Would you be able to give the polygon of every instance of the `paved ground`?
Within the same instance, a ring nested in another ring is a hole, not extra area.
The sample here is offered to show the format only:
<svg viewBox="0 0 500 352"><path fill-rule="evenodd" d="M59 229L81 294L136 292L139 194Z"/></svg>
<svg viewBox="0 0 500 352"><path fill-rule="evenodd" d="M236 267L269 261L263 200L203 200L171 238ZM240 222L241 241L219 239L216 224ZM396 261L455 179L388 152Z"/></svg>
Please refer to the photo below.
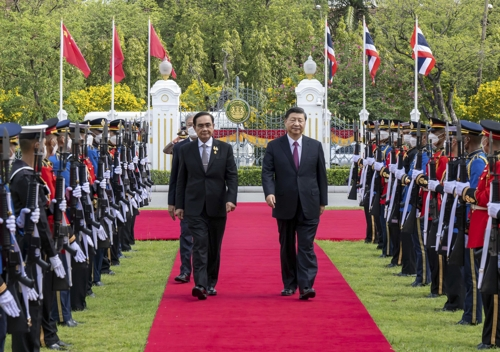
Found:
<svg viewBox="0 0 500 352"><path fill-rule="evenodd" d="M347 193L328 193L329 206L344 207L355 207L359 205L358 201L347 200ZM168 198L168 192L152 192L152 201L150 206L156 208L167 208ZM238 194L238 202L264 202L264 197L263 193L244 193L242 192Z"/></svg>

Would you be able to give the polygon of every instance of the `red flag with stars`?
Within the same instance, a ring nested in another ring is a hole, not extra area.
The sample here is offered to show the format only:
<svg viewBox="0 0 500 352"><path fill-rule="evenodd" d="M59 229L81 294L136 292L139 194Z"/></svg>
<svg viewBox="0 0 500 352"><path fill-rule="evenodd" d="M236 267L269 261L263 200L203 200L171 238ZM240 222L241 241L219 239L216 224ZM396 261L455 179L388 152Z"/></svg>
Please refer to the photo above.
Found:
<svg viewBox="0 0 500 352"><path fill-rule="evenodd" d="M84 75L86 79L91 71L86 61L76 43L73 38L63 23L62 27L63 35L63 55L68 63L74 66L80 70Z"/></svg>

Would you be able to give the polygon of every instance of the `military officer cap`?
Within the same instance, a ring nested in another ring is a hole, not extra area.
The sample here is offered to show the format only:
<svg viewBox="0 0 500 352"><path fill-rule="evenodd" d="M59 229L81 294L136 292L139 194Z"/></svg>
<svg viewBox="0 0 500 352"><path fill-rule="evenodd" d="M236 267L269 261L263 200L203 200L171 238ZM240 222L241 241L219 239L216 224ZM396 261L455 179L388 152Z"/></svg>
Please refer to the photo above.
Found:
<svg viewBox="0 0 500 352"><path fill-rule="evenodd" d="M89 124L90 125L90 129L93 129L102 130L105 123L106 124L108 122L107 118L101 117L95 117L97 118L89 119L86 118L83 123L85 124Z"/></svg>
<svg viewBox="0 0 500 352"><path fill-rule="evenodd" d="M412 134L416 134L417 132L418 127L418 123L416 122L410 122L410 126L411 132ZM428 131L427 130L428 126L422 123L420 123L420 131L424 133Z"/></svg>
<svg viewBox="0 0 500 352"><path fill-rule="evenodd" d="M20 133L20 139L27 139L31 140L40 138L40 134L45 133L45 131L48 127L48 125L42 124L38 125L30 126L23 126L22 129Z"/></svg>
<svg viewBox="0 0 500 352"><path fill-rule="evenodd" d="M45 134L48 135L52 133L52 131L54 131L56 130L56 126L59 121L58 118L51 118L49 119L44 121L41 123L48 126L45 131Z"/></svg>
<svg viewBox="0 0 500 352"><path fill-rule="evenodd" d="M403 121L395 119L391 120L390 119L390 123L389 125L391 130L396 131L397 131L398 127L399 124L403 123Z"/></svg>
<svg viewBox="0 0 500 352"><path fill-rule="evenodd" d="M368 120L364 122L364 126L368 129L374 129L375 126L374 121L370 121Z"/></svg>
<svg viewBox="0 0 500 352"><path fill-rule="evenodd" d="M464 120L460 120L461 127L462 129L462 133L465 133L470 135L474 135L477 136L482 134L483 129L480 124Z"/></svg>
<svg viewBox="0 0 500 352"><path fill-rule="evenodd" d="M124 119L115 119L109 123L109 130L112 131L118 131L119 129L119 125L125 126L126 122Z"/></svg>
<svg viewBox="0 0 500 352"><path fill-rule="evenodd" d="M83 124L79 124L79 129L81 133L85 133L85 131L88 126L89 125ZM72 133L74 133L76 128L76 123L70 123L69 126L69 131Z"/></svg>
<svg viewBox="0 0 500 352"><path fill-rule="evenodd" d="M484 120L480 122L480 124L483 129L482 134L488 137L489 137L491 133L493 140L500 140L500 123L495 121L489 120Z"/></svg>
<svg viewBox="0 0 500 352"><path fill-rule="evenodd" d="M5 129L7 130L7 133L9 137L10 143L18 144L18 136L21 132L22 128L19 124L10 122L6 122L8 123L4 123L0 124L0 141L2 140L1 137L2 136Z"/></svg>
<svg viewBox="0 0 500 352"><path fill-rule="evenodd" d="M437 118L430 118L429 121L429 125L431 129L431 131L434 131L440 129L445 129L446 127L446 122Z"/></svg>
<svg viewBox="0 0 500 352"><path fill-rule="evenodd" d="M378 119L379 129L389 129L390 127L390 120L388 119L380 119L379 121Z"/></svg>

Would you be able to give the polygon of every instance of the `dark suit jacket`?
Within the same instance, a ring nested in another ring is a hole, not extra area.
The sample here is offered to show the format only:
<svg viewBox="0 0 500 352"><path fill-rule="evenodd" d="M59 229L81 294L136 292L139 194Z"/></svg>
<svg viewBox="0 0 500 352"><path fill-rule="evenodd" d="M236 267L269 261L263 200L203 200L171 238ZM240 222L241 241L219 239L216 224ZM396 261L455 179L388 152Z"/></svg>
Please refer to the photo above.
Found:
<svg viewBox="0 0 500 352"><path fill-rule="evenodd" d="M236 204L238 186L237 171L232 148L229 144L213 139L213 143L210 156L207 172L205 173L202 163L197 141L186 144L179 149L179 169L177 181L175 203L176 209L184 209L184 216L200 216L205 206L208 217L226 217L226 203L229 202Z"/></svg>
<svg viewBox="0 0 500 352"><path fill-rule="evenodd" d="M262 182L265 198L270 194L275 194L276 204L273 210L273 217L280 219L291 219L295 216L299 200L306 220L319 218L320 205L328 205L328 191L325 160L321 143L306 136L302 136L302 148L299 171L296 170L287 134L268 143L262 169Z"/></svg>
<svg viewBox="0 0 500 352"><path fill-rule="evenodd" d="M182 146L191 142L190 138L185 139L180 142L175 144L173 148L173 157L170 178L168 196L168 205L175 205L176 188L179 166L179 151ZM192 142L198 142L196 140Z"/></svg>

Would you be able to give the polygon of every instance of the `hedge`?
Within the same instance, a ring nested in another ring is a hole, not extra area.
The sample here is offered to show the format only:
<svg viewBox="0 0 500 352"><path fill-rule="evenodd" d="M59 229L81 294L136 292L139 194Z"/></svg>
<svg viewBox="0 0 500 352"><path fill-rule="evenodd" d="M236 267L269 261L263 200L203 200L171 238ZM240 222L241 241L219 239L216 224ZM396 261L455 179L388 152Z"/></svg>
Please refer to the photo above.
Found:
<svg viewBox="0 0 500 352"><path fill-rule="evenodd" d="M238 171L238 180L239 186L261 186L261 167L241 167ZM349 176L349 167L333 167L327 170L328 185L347 185L347 180ZM170 171L152 170L151 175L152 179L156 185L168 185L170 178Z"/></svg>

